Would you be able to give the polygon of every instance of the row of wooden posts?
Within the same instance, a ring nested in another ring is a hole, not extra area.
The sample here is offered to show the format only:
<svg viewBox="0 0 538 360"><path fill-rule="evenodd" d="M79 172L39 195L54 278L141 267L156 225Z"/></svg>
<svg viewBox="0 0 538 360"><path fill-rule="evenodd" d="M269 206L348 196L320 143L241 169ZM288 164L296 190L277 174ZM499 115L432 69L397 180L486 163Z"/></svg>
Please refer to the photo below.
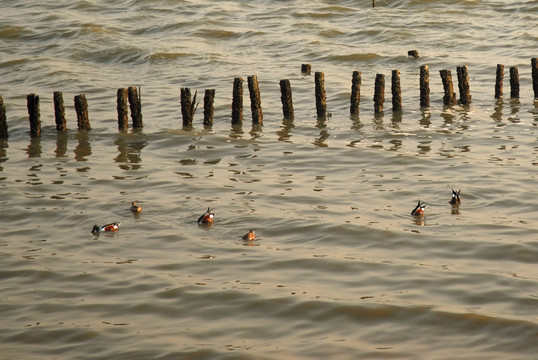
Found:
<svg viewBox="0 0 538 360"><path fill-rule="evenodd" d="M128 115L130 107L133 128L142 128L141 94L140 87L118 88L117 95L118 129L123 130L128 128ZM439 70L444 90L443 103L447 106L458 104L466 105L472 103L469 83L468 66L457 67L458 86L460 97L458 101L453 85L451 71L447 69ZM180 100L184 127L191 127L198 103L196 102L197 92L192 96L190 88L181 88ZM260 125L263 121L260 94L257 77L253 75L248 77L248 85L251 103L252 119L254 125ZM243 118L243 78L234 78L232 108L232 125L242 124ZM323 72L315 72L315 87L316 109L318 118L324 119L328 115ZM31 136L39 136L41 132L39 101L39 95L29 94L27 98ZM78 130L91 130L88 114L88 106L85 94L74 96ZM285 119L294 119L294 114L290 80L281 80L280 85L283 114ZM350 103L350 115L354 116L359 114L361 71L353 71ZM429 68L424 64L420 69L420 107L430 107ZM62 92L53 92L56 127L58 131L66 131L65 109ZM374 96L374 113L383 112L385 85L384 74L377 74L375 79ZM213 124L215 89L206 89L204 99L204 112L203 125L209 128ZM402 102L399 70L393 70L391 86L393 111L402 111ZM519 76L517 67L510 67L510 98L519 98ZM496 72L495 99L503 98L504 65L498 63ZM2 96L0 94L0 138L8 137L5 107ZM534 98L538 100L538 58L531 58ZM302 74L311 74L311 64L302 64L301 68Z"/></svg>

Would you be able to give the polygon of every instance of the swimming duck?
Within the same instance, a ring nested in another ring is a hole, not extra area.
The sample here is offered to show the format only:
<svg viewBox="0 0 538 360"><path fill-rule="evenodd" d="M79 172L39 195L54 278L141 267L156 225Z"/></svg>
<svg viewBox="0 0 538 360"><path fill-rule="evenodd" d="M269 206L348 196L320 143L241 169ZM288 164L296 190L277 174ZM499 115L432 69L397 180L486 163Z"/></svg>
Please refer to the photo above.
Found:
<svg viewBox="0 0 538 360"><path fill-rule="evenodd" d="M207 210L203 215L202 215L198 218L197 223L200 224L211 224L213 223L214 213L211 213L211 210L209 206Z"/></svg>
<svg viewBox="0 0 538 360"><path fill-rule="evenodd" d="M452 190L452 197L449 203L453 205L460 205L461 203L460 194L461 190L455 191L453 188Z"/></svg>
<svg viewBox="0 0 538 360"><path fill-rule="evenodd" d="M142 207L138 205L136 201L133 201L130 210L135 213L138 213L142 211Z"/></svg>
<svg viewBox="0 0 538 360"><path fill-rule="evenodd" d="M91 232L94 233L104 231L116 231L119 229L120 223L121 222L114 222L116 223L112 223L101 226L95 225L94 226Z"/></svg>
<svg viewBox="0 0 538 360"><path fill-rule="evenodd" d="M255 235L255 230L251 229L250 230L250 231L243 235L242 238L245 241L251 241L255 240L256 236Z"/></svg>
<svg viewBox="0 0 538 360"><path fill-rule="evenodd" d="M427 205L418 200L417 206L412 210L411 215L416 216L423 216L424 214L424 209L425 209Z"/></svg>

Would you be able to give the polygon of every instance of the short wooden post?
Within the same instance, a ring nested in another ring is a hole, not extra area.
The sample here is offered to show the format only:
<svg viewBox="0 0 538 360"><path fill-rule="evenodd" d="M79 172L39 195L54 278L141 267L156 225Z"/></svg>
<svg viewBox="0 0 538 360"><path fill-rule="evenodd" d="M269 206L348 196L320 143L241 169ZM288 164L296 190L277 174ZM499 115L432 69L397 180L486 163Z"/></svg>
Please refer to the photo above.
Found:
<svg viewBox="0 0 538 360"><path fill-rule="evenodd" d="M326 98L326 94L324 86L324 72L315 72L315 91L316 103L317 117L320 118L325 117L327 112Z"/></svg>
<svg viewBox="0 0 538 360"><path fill-rule="evenodd" d="M233 88L232 111L232 125L242 124L243 118L243 78L239 77L234 79Z"/></svg>
<svg viewBox="0 0 538 360"><path fill-rule="evenodd" d="M510 72L511 98L514 99L519 99L520 95L519 75L518 71L518 67L513 66L515 67L510 67Z"/></svg>
<svg viewBox="0 0 538 360"><path fill-rule="evenodd" d="M129 109L128 104L128 88L119 88L117 91L117 103L118 123L118 127L119 131L128 129L128 113Z"/></svg>
<svg viewBox="0 0 538 360"><path fill-rule="evenodd" d="M460 96L459 103L465 105L470 104L471 102L470 86L469 83L468 69L467 65L457 67L458 85Z"/></svg>
<svg viewBox="0 0 538 360"><path fill-rule="evenodd" d="M63 96L62 92L58 91L57 91L53 93L53 98L55 118L56 128L59 131L67 131L65 115L65 110Z"/></svg>
<svg viewBox="0 0 538 360"><path fill-rule="evenodd" d="M311 73L311 65L309 64L302 64L301 67L301 73L304 75L310 75Z"/></svg>
<svg viewBox="0 0 538 360"><path fill-rule="evenodd" d="M503 87L504 69L504 65L502 64L497 64L496 73L495 94L495 99L499 99L503 97Z"/></svg>
<svg viewBox="0 0 538 360"><path fill-rule="evenodd" d="M263 121L263 115L262 111L260 94L258 80L256 75L252 75L247 78L250 96L252 119L253 124L258 125L262 125Z"/></svg>
<svg viewBox="0 0 538 360"><path fill-rule="evenodd" d="M395 111L401 111L402 109L401 83L400 82L400 71L398 70L392 70L391 86L392 100L392 110Z"/></svg>
<svg viewBox="0 0 538 360"><path fill-rule="evenodd" d="M41 133L40 111L39 104L39 96L35 94L28 94L27 97L27 106L29 115L30 129L31 136L35 137L40 135Z"/></svg>
<svg viewBox="0 0 538 360"><path fill-rule="evenodd" d="M74 97L75 108L77 116L77 124L79 130L91 130L88 114L88 107L87 100L84 94L81 94Z"/></svg>
<svg viewBox="0 0 538 360"><path fill-rule="evenodd" d="M132 124L133 128L143 128L143 119L141 109L141 92L139 87L137 92L137 87L133 86L128 88L128 96L130 107L131 112Z"/></svg>
<svg viewBox="0 0 538 360"><path fill-rule="evenodd" d="M423 107L429 107L430 105L430 98L429 75L429 69L427 65L422 65L420 68L420 106Z"/></svg>
<svg viewBox="0 0 538 360"><path fill-rule="evenodd" d="M285 119L293 120L294 116L294 111L292 99L292 92L290 82L288 79L280 80L281 100L284 120Z"/></svg>
<svg viewBox="0 0 538 360"><path fill-rule="evenodd" d="M214 109L214 105L215 89L207 89L205 90L204 101L204 114L203 125L206 127L211 127L213 124Z"/></svg>
<svg viewBox="0 0 538 360"><path fill-rule="evenodd" d="M8 131L6 114L4 102L2 95L0 95L0 138L7 138L8 136Z"/></svg>
<svg viewBox="0 0 538 360"><path fill-rule="evenodd" d="M196 102L197 90L191 100L191 92L190 88L180 88L180 99L182 115L183 123L183 127L192 127L193 119L197 106Z"/></svg>
<svg viewBox="0 0 538 360"><path fill-rule="evenodd" d="M532 76L534 99L538 99L538 58L532 58L531 60Z"/></svg>
<svg viewBox="0 0 538 360"><path fill-rule="evenodd" d="M360 97L361 77L361 72L359 71L353 71L352 76L351 96L350 99L350 116L354 116L359 114Z"/></svg>
<svg viewBox="0 0 538 360"><path fill-rule="evenodd" d="M408 57L419 58L419 54L417 50L409 50L408 53Z"/></svg>
<svg viewBox="0 0 538 360"><path fill-rule="evenodd" d="M375 82L374 95L373 99L374 103L374 114L378 114L383 112L384 97L385 85L385 78L383 74L376 74Z"/></svg>
<svg viewBox="0 0 538 360"><path fill-rule="evenodd" d="M440 77L441 75L444 90L444 94L443 101L444 105L449 106L457 104L456 94L455 94L453 90L453 86L451 72L449 69L443 69L445 70L440 70Z"/></svg>

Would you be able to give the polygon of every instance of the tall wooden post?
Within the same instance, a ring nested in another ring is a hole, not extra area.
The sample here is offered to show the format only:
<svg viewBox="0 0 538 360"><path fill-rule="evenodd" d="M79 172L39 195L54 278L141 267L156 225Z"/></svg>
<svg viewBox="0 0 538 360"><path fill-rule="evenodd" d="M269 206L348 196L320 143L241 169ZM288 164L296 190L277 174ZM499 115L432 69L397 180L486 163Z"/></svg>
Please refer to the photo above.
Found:
<svg viewBox="0 0 538 360"><path fill-rule="evenodd" d="M304 75L310 75L311 73L311 65L309 64L302 64L301 67L301 73Z"/></svg>
<svg viewBox="0 0 538 360"><path fill-rule="evenodd" d="M62 92L58 91L57 91L53 93L53 98L55 118L56 128L59 131L67 131L65 115L65 110L63 96Z"/></svg>
<svg viewBox="0 0 538 360"><path fill-rule="evenodd" d="M532 79L533 85L534 99L538 99L538 58L532 58L531 61Z"/></svg>
<svg viewBox="0 0 538 360"><path fill-rule="evenodd" d="M133 128L143 128L143 121L141 109L141 91L139 87L137 92L137 87L132 86L128 88L128 97L130 105L132 124Z"/></svg>
<svg viewBox="0 0 538 360"><path fill-rule="evenodd" d="M457 67L458 85L460 96L459 103L465 105L471 103L471 98L469 81L468 70L467 64L463 66Z"/></svg>
<svg viewBox="0 0 538 360"><path fill-rule="evenodd" d="M239 77L234 79L233 88L232 111L232 125L242 124L243 118L243 78Z"/></svg>
<svg viewBox="0 0 538 360"><path fill-rule="evenodd" d="M205 90L204 101L204 114L203 125L206 127L210 127L213 125L214 107L215 89L207 89Z"/></svg>
<svg viewBox="0 0 538 360"><path fill-rule="evenodd" d="M253 124L258 125L263 125L263 116L261 104L261 100L259 88L258 80L256 75L252 75L247 78L250 96L252 119Z"/></svg>
<svg viewBox="0 0 538 360"><path fill-rule="evenodd" d="M88 107L87 100L84 94L81 94L74 97L75 108L77 116L77 124L79 130L91 130L88 114Z"/></svg>
<svg viewBox="0 0 538 360"><path fill-rule="evenodd" d="M326 98L326 94L324 86L324 72L315 72L315 87L316 109L318 118L322 118L326 116L327 110Z"/></svg>
<svg viewBox="0 0 538 360"><path fill-rule="evenodd" d="M453 90L453 86L451 72L449 69L443 69L445 70L440 70L440 77L441 75L444 90L444 94L443 101L444 105L449 106L457 104L456 94L455 94Z"/></svg>
<svg viewBox="0 0 538 360"><path fill-rule="evenodd" d="M378 114L383 112L383 106L385 98L384 99L385 83L385 78L383 74L376 74L374 91L374 95L373 99L374 103L374 113Z"/></svg>
<svg viewBox="0 0 538 360"><path fill-rule="evenodd" d="M128 113L129 109L128 104L128 88L119 88L117 91L117 103L118 123L118 127L119 131L128 129Z"/></svg>
<svg viewBox="0 0 538 360"><path fill-rule="evenodd" d="M423 107L429 107L430 105L430 98L429 75L429 69L427 65L424 65L420 67L420 106Z"/></svg>
<svg viewBox="0 0 538 360"><path fill-rule="evenodd" d="M30 132L32 137L39 136L41 133L40 109L39 106L39 96L35 94L28 94L27 97L27 105L29 116L30 128Z"/></svg>
<svg viewBox="0 0 538 360"><path fill-rule="evenodd" d="M8 130L6 114L4 102L2 95L0 95L0 138L7 138L8 136Z"/></svg>
<svg viewBox="0 0 538 360"><path fill-rule="evenodd" d="M519 99L520 95L519 75L518 71L518 67L513 66L515 67L510 67L510 72L511 98L514 99Z"/></svg>
<svg viewBox="0 0 538 360"><path fill-rule="evenodd" d="M292 92L290 82L287 78L283 80L280 80L281 100L283 112L283 117L290 120L294 118L294 111L292 99Z"/></svg>
<svg viewBox="0 0 538 360"><path fill-rule="evenodd" d="M197 91L191 101L191 92L190 88L180 88L181 94L180 98L182 114L183 123L183 127L192 127L193 119L197 106L196 101Z"/></svg>
<svg viewBox="0 0 538 360"><path fill-rule="evenodd" d="M391 86L392 100L392 110L395 111L401 111L402 109L401 83L400 82L400 71L398 70L392 70Z"/></svg>
<svg viewBox="0 0 538 360"><path fill-rule="evenodd" d="M496 73L495 94L495 99L499 99L503 97L503 87L504 69L504 65L502 64L497 64Z"/></svg>
<svg viewBox="0 0 538 360"><path fill-rule="evenodd" d="M350 115L355 116L359 114L360 100L361 75L361 71L353 71L352 76L351 96L350 99Z"/></svg>

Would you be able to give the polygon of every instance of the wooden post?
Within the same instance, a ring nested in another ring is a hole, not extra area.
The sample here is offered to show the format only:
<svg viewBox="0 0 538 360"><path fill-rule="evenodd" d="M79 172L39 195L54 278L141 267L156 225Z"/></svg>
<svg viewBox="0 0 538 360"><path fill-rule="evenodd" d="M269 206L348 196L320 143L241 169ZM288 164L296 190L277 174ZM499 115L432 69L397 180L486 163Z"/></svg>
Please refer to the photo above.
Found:
<svg viewBox="0 0 538 360"><path fill-rule="evenodd" d="M353 71L352 76L352 82L350 102L350 116L354 116L359 114L360 97L361 77L361 72L359 71Z"/></svg>
<svg viewBox="0 0 538 360"><path fill-rule="evenodd" d="M263 116L262 111L260 94L258 81L256 75L252 75L247 78L250 96L252 119L253 124L258 125L263 125Z"/></svg>
<svg viewBox="0 0 538 360"><path fill-rule="evenodd" d="M75 108L77 115L77 124L79 130L90 130L91 128L88 115L88 107L87 100L84 94L81 94L74 97Z"/></svg>
<svg viewBox="0 0 538 360"><path fill-rule="evenodd" d="M117 91L117 102L118 124L118 128L120 131L128 129L128 110L129 112L128 103L128 88L119 88Z"/></svg>
<svg viewBox="0 0 538 360"><path fill-rule="evenodd" d="M128 97L130 105L132 124L133 128L142 128L143 126L141 107L141 92L139 87L137 92L137 87L133 86L128 88Z"/></svg>
<svg viewBox="0 0 538 360"><path fill-rule="evenodd" d="M315 72L315 92L316 102L317 118L321 118L325 117L327 112L326 97L326 93L324 87L324 72Z"/></svg>
<svg viewBox="0 0 538 360"><path fill-rule="evenodd" d="M204 114L203 125L206 127L211 127L213 124L214 109L214 105L215 89L207 89L205 90L204 101Z"/></svg>
<svg viewBox="0 0 538 360"><path fill-rule="evenodd" d="M419 54L417 50L409 50L408 53L408 57L419 58Z"/></svg>
<svg viewBox="0 0 538 360"><path fill-rule="evenodd" d="M301 67L301 73L304 75L310 75L311 73L311 65L309 64L302 64Z"/></svg>
<svg viewBox="0 0 538 360"><path fill-rule="evenodd" d="M427 65L424 65L420 67L420 106L423 107L429 107L430 105L430 98L429 75L429 69Z"/></svg>
<svg viewBox="0 0 538 360"><path fill-rule="evenodd" d="M496 74L495 93L495 99L499 99L503 97L503 87L504 69L504 65L502 64L497 64Z"/></svg>
<svg viewBox="0 0 538 360"><path fill-rule="evenodd" d="M449 106L457 104L456 94L455 94L453 90L453 86L451 72L449 69L443 69L445 70L440 70L440 77L441 75L444 90L444 94L443 101L444 105Z"/></svg>
<svg viewBox="0 0 538 360"><path fill-rule="evenodd" d="M239 77L234 79L233 88L232 111L232 125L242 124L243 118L243 78Z"/></svg>
<svg viewBox="0 0 538 360"><path fill-rule="evenodd" d="M385 83L385 79L383 74L376 74L374 93L374 113L378 114L383 112L384 97Z"/></svg>
<svg viewBox="0 0 538 360"><path fill-rule="evenodd" d="M57 91L53 93L54 110L55 116L56 129L59 131L67 131L65 115L65 110L63 96L62 92L58 91Z"/></svg>
<svg viewBox="0 0 538 360"><path fill-rule="evenodd" d="M0 95L0 138L7 138L8 136L8 131L6 114L5 107L2 95Z"/></svg>
<svg viewBox="0 0 538 360"><path fill-rule="evenodd" d="M284 119L292 120L294 117L294 111L292 99L292 92L290 82L288 79L280 80L281 99Z"/></svg>
<svg viewBox="0 0 538 360"><path fill-rule="evenodd" d="M513 66L515 67L510 67L510 76L511 94L511 98L514 99L519 99L520 95L519 76L518 71L518 67Z"/></svg>
<svg viewBox="0 0 538 360"><path fill-rule="evenodd" d="M532 88L534 91L534 100L538 99L538 58L533 58L531 59L532 77Z"/></svg>
<svg viewBox="0 0 538 360"><path fill-rule="evenodd" d="M40 110L39 105L39 96L35 94L28 94L27 97L27 105L29 116L30 128L30 132L32 137L39 136L41 133Z"/></svg>
<svg viewBox="0 0 538 360"><path fill-rule="evenodd" d="M191 101L191 92L190 88L181 88L180 90L181 94L180 99L182 114L183 123L183 127L192 127L193 119L197 106L196 102L197 90L194 95Z"/></svg>
<svg viewBox="0 0 538 360"><path fill-rule="evenodd" d="M471 98L469 82L468 69L467 65L457 67L458 85L460 96L459 103L464 105L471 104Z"/></svg>
<svg viewBox="0 0 538 360"><path fill-rule="evenodd" d="M391 86L392 98L392 110L395 111L401 111L402 109L402 99L401 92L400 75L400 71L398 70L392 70Z"/></svg>
<svg viewBox="0 0 538 360"><path fill-rule="evenodd" d="M375 0L372 0L372 7L375 8Z"/></svg>

